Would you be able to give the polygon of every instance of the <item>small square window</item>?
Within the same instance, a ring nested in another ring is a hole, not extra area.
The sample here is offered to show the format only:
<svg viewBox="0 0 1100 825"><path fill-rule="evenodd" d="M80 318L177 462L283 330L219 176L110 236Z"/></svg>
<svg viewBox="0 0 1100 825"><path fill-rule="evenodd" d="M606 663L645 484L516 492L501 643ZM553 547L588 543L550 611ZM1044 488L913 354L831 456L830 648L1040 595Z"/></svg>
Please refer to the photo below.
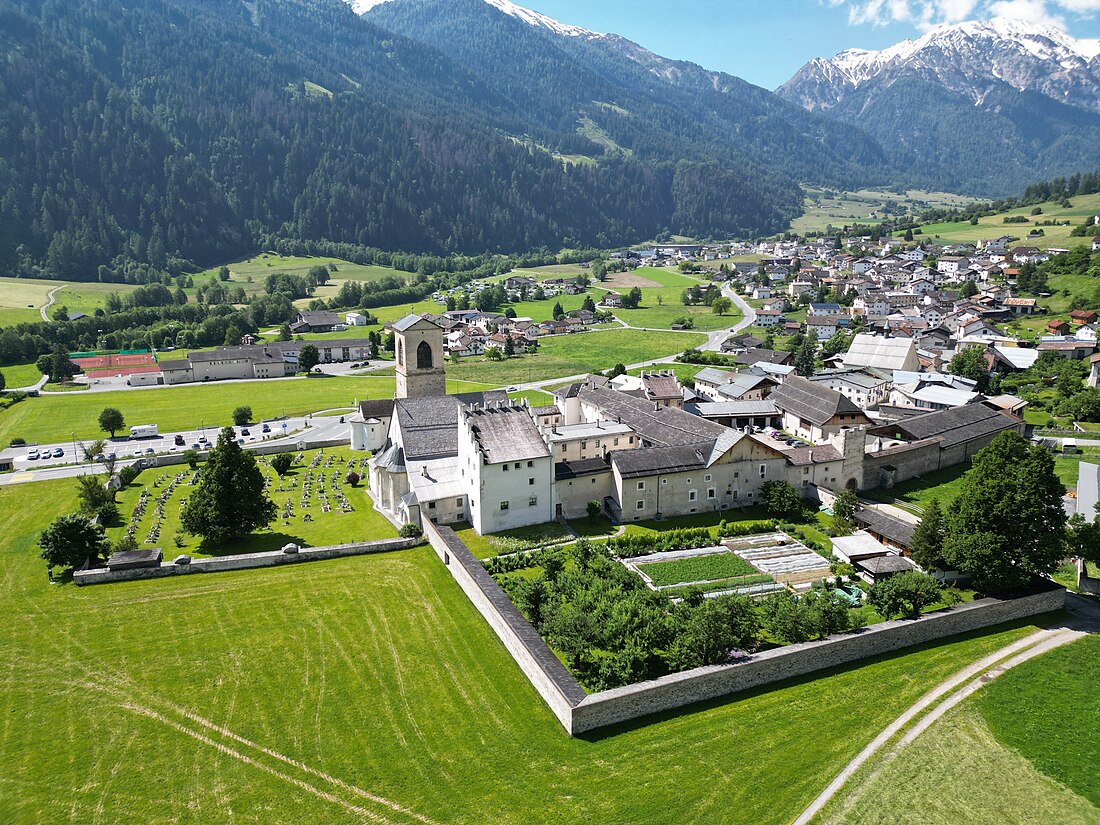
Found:
<svg viewBox="0 0 1100 825"><path fill-rule="evenodd" d="M527 467L529 468L533 467L533 461L528 461L527 463Z"/></svg>
<svg viewBox="0 0 1100 825"><path fill-rule="evenodd" d="M697 500L697 491L693 490L692 490L690 491L689 492L689 501L693 502Z"/></svg>
<svg viewBox="0 0 1100 825"><path fill-rule="evenodd" d="M565 454L567 451L567 445L563 443L562 445L561 443L561 453Z"/></svg>
<svg viewBox="0 0 1100 825"><path fill-rule="evenodd" d="M518 470L521 466L519 461L514 464L514 468Z"/></svg>
<svg viewBox="0 0 1100 825"><path fill-rule="evenodd" d="M619 444L619 439L620 438L616 437L613 440L613 446L618 446Z"/></svg>
<svg viewBox="0 0 1100 825"><path fill-rule="evenodd" d="M708 483L712 481L712 476L711 474L707 474L704 478L705 482L709 482Z"/></svg>
<svg viewBox="0 0 1100 825"><path fill-rule="evenodd" d="M538 500L537 496L530 496L529 499L529 506L537 506Z"/></svg>
<svg viewBox="0 0 1100 825"><path fill-rule="evenodd" d="M461 498L459 498L455 500L455 504L457 507L461 507L463 502Z"/></svg>
<svg viewBox="0 0 1100 825"><path fill-rule="evenodd" d="M636 509L640 511L644 509L645 504L644 500L637 500L636 505Z"/></svg>
<svg viewBox="0 0 1100 825"><path fill-rule="evenodd" d="M529 478L529 486L534 486L535 484L535 480L532 476L532 478Z"/></svg>
<svg viewBox="0 0 1100 825"><path fill-rule="evenodd" d="M644 481L641 481L637 482L637 489L642 492L645 488L645 483Z"/></svg>
<svg viewBox="0 0 1100 825"><path fill-rule="evenodd" d="M500 502L500 510L503 511L508 510L510 506L510 502L508 501L504 501Z"/></svg>
<svg viewBox="0 0 1100 825"><path fill-rule="evenodd" d="M707 495L708 499L716 499L716 488L708 488Z"/></svg>
<svg viewBox="0 0 1100 825"><path fill-rule="evenodd" d="M436 509L436 502L429 502L428 507L428 509L432 510Z"/></svg>
<svg viewBox="0 0 1100 825"><path fill-rule="evenodd" d="M503 468L503 472L508 472L509 470L510 469L508 464L504 464L502 470Z"/></svg>

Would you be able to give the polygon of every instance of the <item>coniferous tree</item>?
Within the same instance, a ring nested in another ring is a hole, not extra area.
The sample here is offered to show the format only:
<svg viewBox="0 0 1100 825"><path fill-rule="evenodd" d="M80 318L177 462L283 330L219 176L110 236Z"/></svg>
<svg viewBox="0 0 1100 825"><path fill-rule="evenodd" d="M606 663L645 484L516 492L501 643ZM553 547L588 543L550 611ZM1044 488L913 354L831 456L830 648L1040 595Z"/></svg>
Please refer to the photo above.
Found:
<svg viewBox="0 0 1100 825"><path fill-rule="evenodd" d="M233 541L269 524L276 517L276 507L264 490L264 478L253 455L241 449L231 426L223 429L201 472L197 489L190 495L181 515L181 524L186 531L215 544Z"/></svg>

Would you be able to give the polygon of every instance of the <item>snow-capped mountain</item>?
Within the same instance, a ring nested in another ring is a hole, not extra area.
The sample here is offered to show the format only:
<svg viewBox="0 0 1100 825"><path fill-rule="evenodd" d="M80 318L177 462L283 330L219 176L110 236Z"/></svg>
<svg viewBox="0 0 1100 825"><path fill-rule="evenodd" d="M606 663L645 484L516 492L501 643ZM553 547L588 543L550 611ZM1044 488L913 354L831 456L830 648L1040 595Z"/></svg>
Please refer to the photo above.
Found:
<svg viewBox="0 0 1100 825"><path fill-rule="evenodd" d="M1078 40L1056 28L1002 17L986 21L974 21L938 28L915 40L907 40L881 51L850 49L833 58L811 60L777 92L809 109L828 109L870 85L890 84L905 76L937 81L946 89L980 104L992 88L1002 83L1022 92L1036 92L1064 104L1100 112L1100 40Z"/></svg>
<svg viewBox="0 0 1100 825"><path fill-rule="evenodd" d="M510 16L536 27L545 29L561 36L587 38L592 39L602 37L600 33L594 32L584 28L563 23L542 13L517 5L509 0L483 0L489 5ZM400 0L344 0L358 14L364 14L373 8L388 2L400 2Z"/></svg>

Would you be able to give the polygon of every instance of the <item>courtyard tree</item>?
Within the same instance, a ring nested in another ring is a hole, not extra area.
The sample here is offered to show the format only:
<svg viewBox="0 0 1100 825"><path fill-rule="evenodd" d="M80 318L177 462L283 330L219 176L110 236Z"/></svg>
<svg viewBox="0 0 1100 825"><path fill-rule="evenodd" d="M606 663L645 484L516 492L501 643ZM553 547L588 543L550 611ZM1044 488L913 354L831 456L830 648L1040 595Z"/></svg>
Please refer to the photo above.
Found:
<svg viewBox="0 0 1100 825"><path fill-rule="evenodd" d="M105 407L101 412L98 419L99 428L103 431L109 433L112 440L117 432L126 426L123 415L117 408L109 407Z"/></svg>
<svg viewBox="0 0 1100 825"><path fill-rule="evenodd" d="M596 519L603 513L603 506L601 502L597 500L592 500L587 503L586 508L587 515L589 519Z"/></svg>
<svg viewBox="0 0 1100 825"><path fill-rule="evenodd" d="M948 369L952 374L975 381L980 385L987 379L988 367L984 350L979 347L967 347L953 357L950 361ZM979 385L979 390L983 389Z"/></svg>
<svg viewBox="0 0 1100 825"><path fill-rule="evenodd" d="M38 545L41 549L41 557L52 567L79 567L89 561L93 563L98 562L110 547L102 527L91 523L87 517L79 512L60 516L39 536Z"/></svg>
<svg viewBox="0 0 1100 825"><path fill-rule="evenodd" d="M269 464L279 477L285 476L292 466L293 462L293 456L289 453L279 453L272 457Z"/></svg>
<svg viewBox="0 0 1100 825"><path fill-rule="evenodd" d="M797 374L804 377L813 376L816 366L816 342L813 336L809 334L803 341L797 350L795 354L794 364Z"/></svg>
<svg viewBox="0 0 1100 825"><path fill-rule="evenodd" d="M1007 593L1024 588L1033 577L1050 574L1066 554L1066 516L1063 506L1064 487L1055 473L1053 456L1041 446L1031 444L1017 431L1006 431L997 436L988 447L978 452L957 496L949 509L944 530L943 556L948 565L972 576L976 587L986 593Z"/></svg>
<svg viewBox="0 0 1100 825"><path fill-rule="evenodd" d="M304 344L299 352L298 359L298 364L301 371L309 372L320 363L320 355L316 346L312 344Z"/></svg>
<svg viewBox="0 0 1100 825"><path fill-rule="evenodd" d="M853 490L845 488L835 499L832 507L835 525L839 531L850 532L854 529L854 518L858 505L858 498Z"/></svg>
<svg viewBox="0 0 1100 825"><path fill-rule="evenodd" d="M897 617L916 618L920 615L922 609L938 602L941 597L940 585L930 574L912 570L900 573L877 583L870 590L867 597L868 602L879 614L888 619Z"/></svg>
<svg viewBox="0 0 1100 825"><path fill-rule="evenodd" d="M264 490L264 478L253 455L241 449L233 429L227 427L222 430L199 478L198 487L190 496L181 514L181 525L187 532L213 543L220 543L233 541L269 524L276 516L276 507Z"/></svg>
<svg viewBox="0 0 1100 825"><path fill-rule="evenodd" d="M674 669L681 670L724 662L734 650L755 646L760 625L753 600L746 596L729 595L713 599L704 599L695 604L685 601L685 609L674 613L674 620L679 625L669 655L669 661Z"/></svg>
<svg viewBox="0 0 1100 825"><path fill-rule="evenodd" d="M944 517L937 498L932 498L925 507L920 524L914 531L910 546L910 558L924 570L942 570L947 566L943 558L944 530Z"/></svg>
<svg viewBox="0 0 1100 825"><path fill-rule="evenodd" d="M760 496L770 514L779 517L796 517L802 513L804 504L798 490L786 481L778 481L774 480L765 482L760 488Z"/></svg>
<svg viewBox="0 0 1100 825"><path fill-rule="evenodd" d="M713 300L711 305L713 313L720 316L728 314L731 310L733 306L733 302L729 298L722 296Z"/></svg>
<svg viewBox="0 0 1100 825"><path fill-rule="evenodd" d="M232 417L234 424L238 426L244 426L251 422L253 418L253 412L251 406L238 406L233 410Z"/></svg>

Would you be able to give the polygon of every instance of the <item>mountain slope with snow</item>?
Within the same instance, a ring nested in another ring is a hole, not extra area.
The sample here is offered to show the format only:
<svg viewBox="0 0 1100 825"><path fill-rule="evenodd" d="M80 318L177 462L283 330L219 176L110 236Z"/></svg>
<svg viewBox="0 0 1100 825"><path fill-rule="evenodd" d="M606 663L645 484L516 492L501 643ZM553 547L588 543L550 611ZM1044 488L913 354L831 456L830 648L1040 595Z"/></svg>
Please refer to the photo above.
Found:
<svg viewBox="0 0 1100 825"><path fill-rule="evenodd" d="M1020 92L1035 92L1065 104L1100 113L1100 40L1076 40L1059 29L1004 18L985 21L972 21L933 30L917 40L907 40L881 51L850 49L830 59L813 59L777 92L808 109L829 109L872 83L890 84L904 77L916 77L937 82L951 92L965 96L978 105L993 88L1003 83Z"/></svg>

